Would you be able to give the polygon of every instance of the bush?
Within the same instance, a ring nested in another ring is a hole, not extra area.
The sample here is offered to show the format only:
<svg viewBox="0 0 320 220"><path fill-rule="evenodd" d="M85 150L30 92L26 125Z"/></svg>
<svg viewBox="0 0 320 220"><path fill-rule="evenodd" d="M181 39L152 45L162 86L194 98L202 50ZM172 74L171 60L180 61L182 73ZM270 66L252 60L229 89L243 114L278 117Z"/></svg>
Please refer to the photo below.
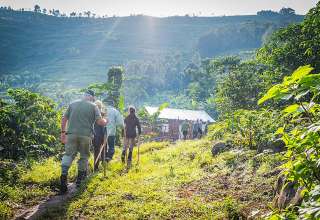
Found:
<svg viewBox="0 0 320 220"><path fill-rule="evenodd" d="M282 134L283 140L286 144L288 148L286 155L288 160L284 167L286 168L287 180L296 182L301 186L305 188L305 195L311 194L309 201L305 203L306 207L300 210L306 219L313 219L314 216L320 216L319 211L319 188L315 186L320 185L320 174L319 170L320 160L320 150L319 146L320 132L320 117L319 113L320 107L319 103L320 97L320 73L316 74L312 73L313 69L309 66L303 66L294 71L292 75L284 78L283 82L272 87L258 102L261 104L272 99L277 101L284 100L290 100L286 102L287 106L281 113L286 122L282 127L278 129L277 133Z"/></svg>
<svg viewBox="0 0 320 220"><path fill-rule="evenodd" d="M228 197L224 200L223 207L223 208L227 215L228 219L232 220L236 220L244 218L243 217L242 213L241 215L239 204L231 198L229 197Z"/></svg>
<svg viewBox="0 0 320 220"><path fill-rule="evenodd" d="M0 111L0 122L1 126L0 131L0 137L1 141L0 146L0 158L17 160L25 158L34 159L55 154L60 150L59 145L59 140L55 137L59 137L59 130L60 112L55 109L56 105L52 100L24 89L10 89L7 91L8 99L6 100L1 100Z"/></svg>
<svg viewBox="0 0 320 220"><path fill-rule="evenodd" d="M264 110L242 110L240 109L231 114L228 115L222 120L209 126L208 133L208 137L212 140L217 140L221 139L228 140L232 140L233 145L237 146L248 147L251 149L256 149L262 146L266 146L271 140L277 138L273 135L281 124L281 119L279 115L278 111Z"/></svg>

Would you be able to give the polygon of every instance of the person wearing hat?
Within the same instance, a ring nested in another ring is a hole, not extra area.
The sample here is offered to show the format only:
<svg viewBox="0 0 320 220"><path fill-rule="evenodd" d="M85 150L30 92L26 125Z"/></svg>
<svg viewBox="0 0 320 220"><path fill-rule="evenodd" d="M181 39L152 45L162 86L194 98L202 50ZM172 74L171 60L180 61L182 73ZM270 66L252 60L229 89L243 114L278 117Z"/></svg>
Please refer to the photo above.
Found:
<svg viewBox="0 0 320 220"><path fill-rule="evenodd" d="M107 162L111 161L114 155L115 149L115 141L116 137L117 127L120 127L123 131L124 127L124 121L122 116L120 112L114 106L114 102L113 100L109 98L110 99L105 100L107 104L107 108L106 106L107 112L108 121L107 128L107 132L108 138L107 136L108 147L106 153L106 158Z"/></svg>
<svg viewBox="0 0 320 220"><path fill-rule="evenodd" d="M107 120L101 116L101 113L98 108L93 102L95 101L95 95L93 90L87 90L83 95L82 99L76 101L70 104L62 118L61 127L61 141L65 146L65 152L61 164L62 169L60 179L60 192L63 194L67 192L67 181L68 171L72 163L78 152L80 153L80 158L78 161L78 176L76 182L77 186L81 185L82 180L84 180L87 174L88 159L90 155L90 146L92 139L94 122L102 126L106 126Z"/></svg>

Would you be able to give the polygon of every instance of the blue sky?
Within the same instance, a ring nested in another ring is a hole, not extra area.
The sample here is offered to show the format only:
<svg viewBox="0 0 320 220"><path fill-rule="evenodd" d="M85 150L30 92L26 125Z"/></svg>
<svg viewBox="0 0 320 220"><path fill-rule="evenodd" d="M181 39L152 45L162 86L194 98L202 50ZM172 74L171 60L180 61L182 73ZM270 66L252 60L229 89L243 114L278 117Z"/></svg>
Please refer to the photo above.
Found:
<svg viewBox="0 0 320 220"><path fill-rule="evenodd" d="M32 8L36 4L46 8L54 8L67 13L74 11L83 12L81 11L89 10L100 15L116 15L123 16L133 14L142 14L154 16L164 16L179 15L192 14L194 13L201 16L212 15L231 15L254 14L258 11L265 9L278 10L283 7L292 7L300 14L305 14L311 7L315 6L318 0L0 0L0 5L11 6L14 8Z"/></svg>

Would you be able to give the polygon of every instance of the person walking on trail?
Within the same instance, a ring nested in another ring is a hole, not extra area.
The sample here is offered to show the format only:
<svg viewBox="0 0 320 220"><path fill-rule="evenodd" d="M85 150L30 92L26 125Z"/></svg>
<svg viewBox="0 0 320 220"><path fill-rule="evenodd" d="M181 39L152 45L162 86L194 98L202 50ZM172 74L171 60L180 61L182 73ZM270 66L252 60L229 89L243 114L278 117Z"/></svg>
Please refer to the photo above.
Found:
<svg viewBox="0 0 320 220"><path fill-rule="evenodd" d="M204 132L206 136L208 132L208 127L210 123L209 119L205 124L205 127Z"/></svg>
<svg viewBox="0 0 320 220"><path fill-rule="evenodd" d="M100 153L101 149L101 147L106 147L107 131L106 127L100 125L96 122L94 125L94 135L93 140L94 158L94 171L97 171L99 167L99 163L101 162L102 154L103 153ZM106 114L104 111L104 107L101 101L97 100L95 103L100 111L103 118ZM109 120L108 118L108 122L109 124Z"/></svg>
<svg viewBox="0 0 320 220"><path fill-rule="evenodd" d="M114 109L114 104L113 100L109 99L107 101L107 111L108 121L107 128L108 138L107 136L108 148L106 154L106 158L107 162L111 161L113 157L115 150L115 141L116 137L117 127L121 127L123 131L124 127L124 121L122 116L120 112L115 108Z"/></svg>
<svg viewBox="0 0 320 220"><path fill-rule="evenodd" d="M80 158L78 161L78 176L76 182L77 186L81 185L82 180L84 180L87 174L88 159L90 154L90 146L92 139L94 122L101 126L106 126L107 120L102 117L100 112L97 106L93 103L95 99L94 97L95 95L93 90L87 90L84 94L82 99L74 102L70 104L62 119L61 128L61 141L65 146L65 151L64 155L62 159L61 166L62 170L60 178L60 192L63 194L67 192L67 181L68 171L72 163L78 152L80 153Z"/></svg>
<svg viewBox="0 0 320 220"><path fill-rule="evenodd" d="M198 120L194 122L193 121L192 131L192 135L193 139L197 138L198 137L199 127Z"/></svg>
<svg viewBox="0 0 320 220"><path fill-rule="evenodd" d="M134 147L137 135L136 133L136 129L138 129L138 134L140 137L141 133L141 128L139 120L135 114L136 111L134 107L133 106L129 107L129 115L125 118L124 122L125 126L125 132L124 130L125 136L125 141L121 159L124 164L127 153L127 149L129 148L128 158L127 159L127 164L129 168L131 166L132 158L133 147Z"/></svg>
<svg viewBox="0 0 320 220"><path fill-rule="evenodd" d="M188 133L189 129L189 124L187 119L185 119L182 124L181 126L181 130L183 135L183 139L186 140L187 138Z"/></svg>
<svg viewBox="0 0 320 220"><path fill-rule="evenodd" d="M198 119L198 138L202 138L203 132L203 127L202 129L203 123L201 119L200 118L200 122Z"/></svg>

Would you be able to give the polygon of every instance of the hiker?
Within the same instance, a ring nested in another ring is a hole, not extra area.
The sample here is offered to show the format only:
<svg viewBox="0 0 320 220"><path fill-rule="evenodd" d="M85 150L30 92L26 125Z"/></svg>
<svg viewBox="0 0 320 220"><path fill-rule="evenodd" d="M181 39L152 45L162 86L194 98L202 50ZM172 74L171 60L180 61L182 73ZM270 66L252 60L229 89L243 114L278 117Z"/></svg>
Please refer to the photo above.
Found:
<svg viewBox="0 0 320 220"><path fill-rule="evenodd" d="M187 138L192 139L193 137L193 122L190 120L188 124L189 124L189 128Z"/></svg>
<svg viewBox="0 0 320 220"><path fill-rule="evenodd" d="M107 131L106 127L100 125L96 122L94 125L94 135L92 145L93 143L94 155L94 171L97 171L99 167L99 163L101 162L102 155L103 156L105 155L101 154L105 152L105 148L103 152L100 153L101 148L102 147L106 147ZM104 111L103 105L101 101L97 100L95 103L100 111L102 116L105 116L106 114ZM98 157L99 155L99 159Z"/></svg>
<svg viewBox="0 0 320 220"><path fill-rule="evenodd" d="M117 127L121 127L123 131L124 127L124 123L123 118L120 112L115 108L114 107L114 102L112 99L108 99L107 101L106 99L107 105L107 114L108 118L107 131L108 136L107 137L108 148L106 154L106 158L107 162L111 161L113 157L115 150L115 143Z"/></svg>
<svg viewBox="0 0 320 220"><path fill-rule="evenodd" d="M198 119L197 123L198 121L198 138L201 138L203 134L203 130L204 132L203 127L203 123L201 119L200 118L200 122Z"/></svg>
<svg viewBox="0 0 320 220"><path fill-rule="evenodd" d="M199 127L198 120L194 122L193 121L192 130L192 138L194 139L198 137Z"/></svg>
<svg viewBox="0 0 320 220"><path fill-rule="evenodd" d="M130 105L129 110L129 115L125 118L124 122L125 126L125 132L124 130L125 136L124 147L121 158L121 159L124 164L127 153L128 146L129 148L129 152L127 162L128 167L132 166L131 165L132 160L132 156L133 148L135 144L135 140L137 136L136 131L137 128L138 130L138 140L141 133L141 128L139 120L136 116L135 113L136 111L134 107Z"/></svg>
<svg viewBox="0 0 320 220"><path fill-rule="evenodd" d="M82 99L76 101L70 104L62 119L61 128L61 141L65 146L65 152L61 164L62 169L60 179L60 192L63 194L67 192L67 181L68 171L72 163L78 152L80 153L80 158L78 161L78 176L75 184L79 187L81 183L85 178L87 174L88 159L90 155L90 144L92 140L94 122L101 126L106 126L107 120L102 117L100 112L97 106L93 103L95 99L94 91L88 89L84 94ZM66 132L66 126L68 123L67 130Z"/></svg>
<svg viewBox="0 0 320 220"><path fill-rule="evenodd" d="M208 127L210 123L209 119L205 124L205 127L204 132L206 136L208 132Z"/></svg>
<svg viewBox="0 0 320 220"><path fill-rule="evenodd" d="M181 126L181 130L183 135L183 139L186 140L187 138L188 133L189 129L189 124L187 119L185 119L182 124Z"/></svg>

